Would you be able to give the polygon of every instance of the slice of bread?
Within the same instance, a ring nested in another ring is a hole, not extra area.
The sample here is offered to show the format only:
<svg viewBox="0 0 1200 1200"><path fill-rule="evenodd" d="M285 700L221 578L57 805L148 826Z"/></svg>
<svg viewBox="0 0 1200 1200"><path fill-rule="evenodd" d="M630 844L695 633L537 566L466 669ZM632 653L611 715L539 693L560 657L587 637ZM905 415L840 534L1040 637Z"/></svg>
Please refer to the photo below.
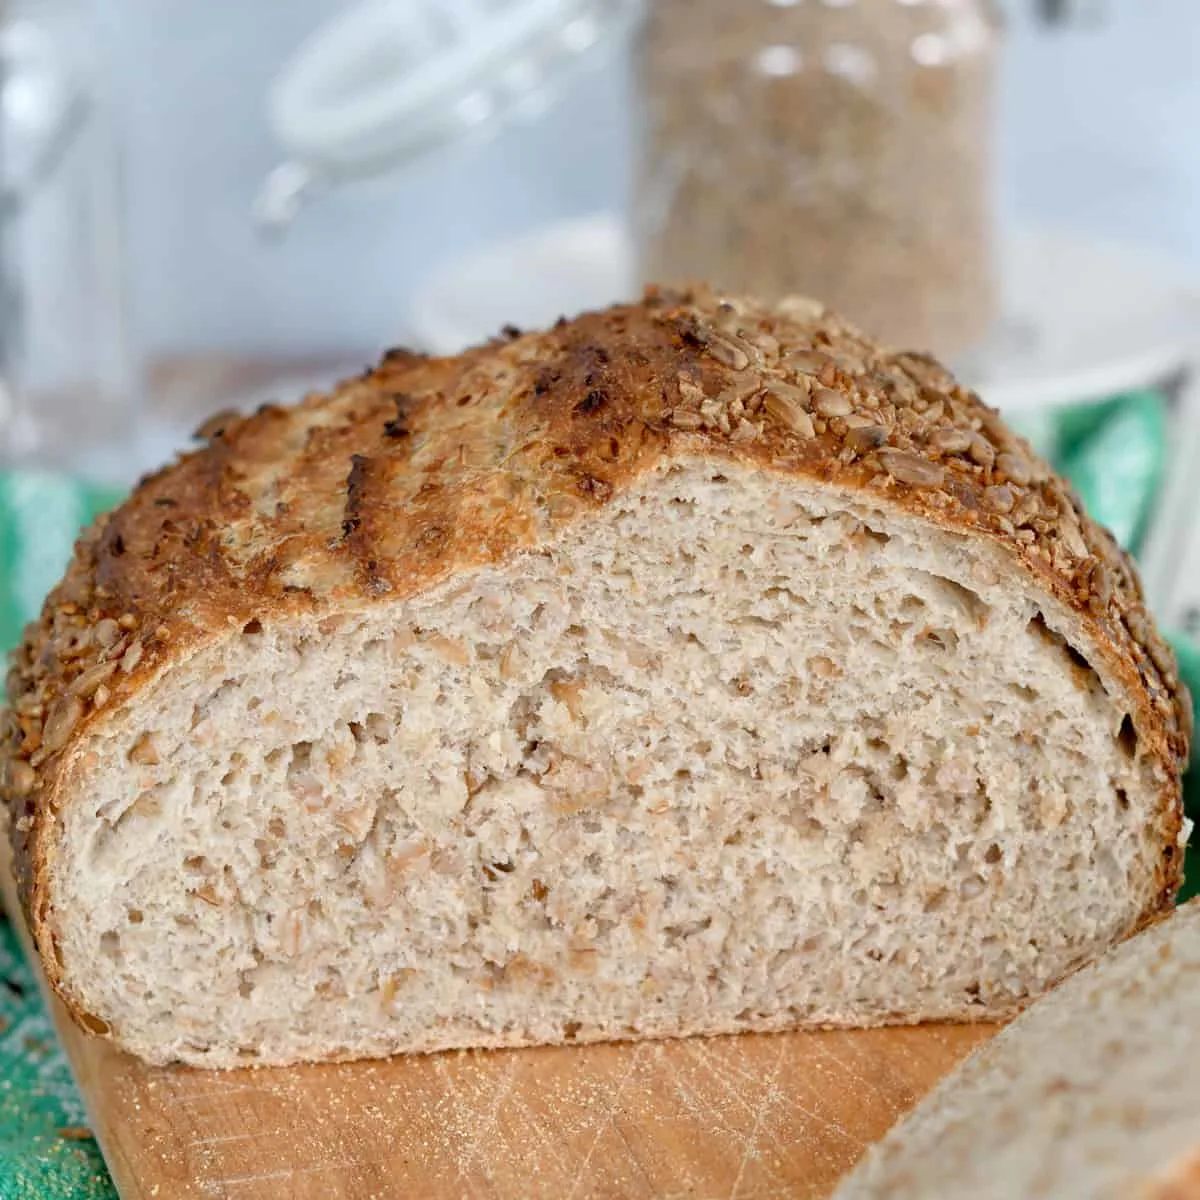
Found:
<svg viewBox="0 0 1200 1200"><path fill-rule="evenodd" d="M395 350L376 371L298 406L210 422L207 446L151 478L89 535L16 657L4 742L22 892L50 980L83 1021L148 1059L215 1065L329 1059L431 1049L1004 1016L1171 907L1183 848L1179 785L1191 711L1128 560L1031 450L927 357L886 353L812 301L768 309L746 300L651 292L645 300L439 360Z"/></svg>
<svg viewBox="0 0 1200 1200"><path fill-rule="evenodd" d="M1109 1200L1186 1200L1200 1196L1200 1058L1196 1051L1200 1021L1200 901L1192 901L1172 917L1073 978L972 1055L869 1155L837 1192L834 1200L937 1200L964 1197L980 1200L1091 1198Z"/></svg>

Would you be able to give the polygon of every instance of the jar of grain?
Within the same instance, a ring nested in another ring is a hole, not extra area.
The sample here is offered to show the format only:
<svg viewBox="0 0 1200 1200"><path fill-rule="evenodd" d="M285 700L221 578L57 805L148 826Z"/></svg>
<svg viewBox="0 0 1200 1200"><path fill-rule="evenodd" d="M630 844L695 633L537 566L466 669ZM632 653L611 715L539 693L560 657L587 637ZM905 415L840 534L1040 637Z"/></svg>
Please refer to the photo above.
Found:
<svg viewBox="0 0 1200 1200"><path fill-rule="evenodd" d="M990 214L993 86L999 27L987 0L652 0L637 48L640 130L633 219L643 279L672 283L703 279L721 288L754 292L768 299L799 291L822 299L886 342L954 355L983 339L995 314Z"/></svg>

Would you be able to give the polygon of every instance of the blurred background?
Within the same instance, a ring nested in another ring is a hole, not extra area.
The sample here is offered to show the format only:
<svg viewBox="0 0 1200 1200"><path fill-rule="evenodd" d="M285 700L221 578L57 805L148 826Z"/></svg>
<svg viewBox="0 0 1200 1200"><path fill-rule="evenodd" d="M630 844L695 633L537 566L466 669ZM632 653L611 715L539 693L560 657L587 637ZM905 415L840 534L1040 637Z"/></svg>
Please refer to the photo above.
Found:
<svg viewBox="0 0 1200 1200"><path fill-rule="evenodd" d="M46 534L48 511L66 528L180 447L207 411L293 397L360 367L397 341L448 352L511 321L528 324L634 293L643 278L703 277L770 295L798 289L826 298L885 340L937 350L1090 492L1087 500L1142 557L1152 601L1174 625L1198 621L1185 565L1200 455L1192 413L1192 365L1200 356L1200 6L1190 0L304 0L263 5L214 0L5 0L0 5L0 453L9 508L37 510L37 536L22 532L21 514L1 516L30 556L7 576L9 624L60 567L64 546Z"/></svg>

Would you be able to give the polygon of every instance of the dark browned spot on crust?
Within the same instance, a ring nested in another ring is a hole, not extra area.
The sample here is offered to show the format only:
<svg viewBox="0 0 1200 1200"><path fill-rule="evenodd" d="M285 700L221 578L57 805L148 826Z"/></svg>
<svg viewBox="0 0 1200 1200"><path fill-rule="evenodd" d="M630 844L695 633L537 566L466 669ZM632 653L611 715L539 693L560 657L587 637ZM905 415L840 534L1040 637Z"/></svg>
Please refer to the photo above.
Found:
<svg viewBox="0 0 1200 1200"><path fill-rule="evenodd" d="M574 411L579 414L584 415L595 413L606 405L608 397L602 388L592 388L581 401L576 404Z"/></svg>
<svg viewBox="0 0 1200 1200"><path fill-rule="evenodd" d="M581 494L599 502L607 501L612 496L613 490L612 485L593 476L585 474L578 479L578 489Z"/></svg>
<svg viewBox="0 0 1200 1200"><path fill-rule="evenodd" d="M384 424L384 433L387 438L396 439L401 439L409 437L411 433L408 423L408 416L413 404L413 398L405 393L394 393L391 398L396 408L395 415Z"/></svg>
<svg viewBox="0 0 1200 1200"><path fill-rule="evenodd" d="M346 496L342 526L343 536L348 538L361 526L363 502L366 489L370 461L365 455L353 454L351 458L351 468L346 481Z"/></svg>

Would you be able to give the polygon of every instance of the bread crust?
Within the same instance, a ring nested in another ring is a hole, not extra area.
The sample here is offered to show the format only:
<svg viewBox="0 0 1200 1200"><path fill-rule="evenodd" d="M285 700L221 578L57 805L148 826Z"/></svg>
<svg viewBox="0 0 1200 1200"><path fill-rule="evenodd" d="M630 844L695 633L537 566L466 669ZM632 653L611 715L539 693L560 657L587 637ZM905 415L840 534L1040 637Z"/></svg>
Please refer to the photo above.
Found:
<svg viewBox="0 0 1200 1200"><path fill-rule="evenodd" d="M672 459L699 455L800 479L822 481L967 536L990 539L1082 621L1128 699L1139 741L1162 768L1160 861L1154 902L1141 926L1169 911L1182 876L1180 780L1191 741L1191 705L1173 656L1147 613L1134 565L1108 532L1088 519L1076 494L984 405L927 355L887 352L820 305L798 297L772 309L742 298L650 289L642 301L560 322L549 331L524 335L514 331L452 359L391 350L375 369L294 407L264 406L251 416L214 417L197 433L205 445L140 482L129 500L82 535L72 563L13 657L0 753L20 895L48 976L64 999L49 907L48 873L58 810L74 801L69 780L90 736L149 683L202 648L247 626L401 599L428 590L456 573L507 559L545 541Z"/></svg>

